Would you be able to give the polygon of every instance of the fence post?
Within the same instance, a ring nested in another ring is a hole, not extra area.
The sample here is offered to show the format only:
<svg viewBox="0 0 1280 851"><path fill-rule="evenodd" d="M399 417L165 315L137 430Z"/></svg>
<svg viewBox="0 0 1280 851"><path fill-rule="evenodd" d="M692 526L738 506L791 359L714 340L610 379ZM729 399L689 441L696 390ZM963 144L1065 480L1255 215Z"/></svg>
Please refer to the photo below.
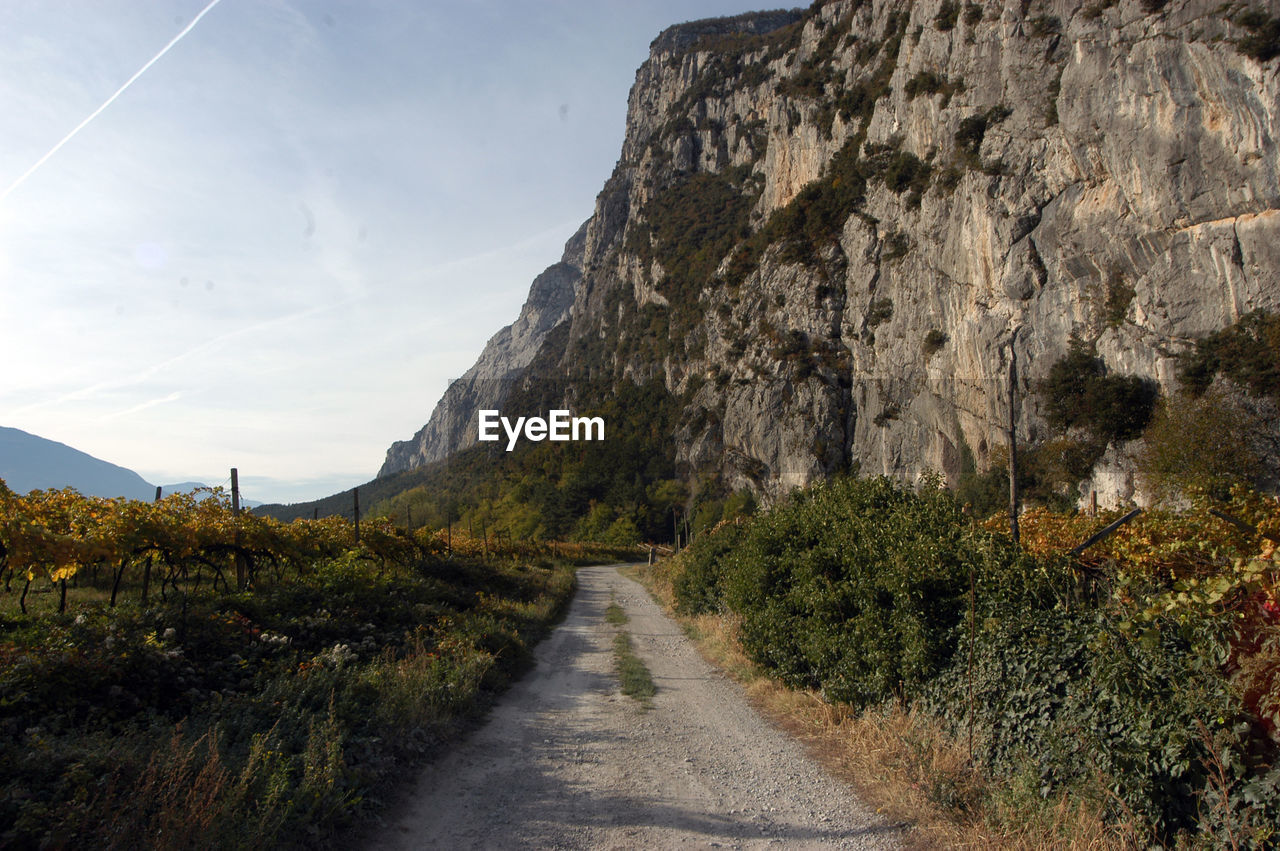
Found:
<svg viewBox="0 0 1280 851"><path fill-rule="evenodd" d="M238 468L231 468L231 478L232 504L234 524L233 539L235 550L234 560L237 583L237 590L244 590L246 583L246 573L243 559L239 550L240 544L239 516L240 510L240 499L238 481Z"/></svg>

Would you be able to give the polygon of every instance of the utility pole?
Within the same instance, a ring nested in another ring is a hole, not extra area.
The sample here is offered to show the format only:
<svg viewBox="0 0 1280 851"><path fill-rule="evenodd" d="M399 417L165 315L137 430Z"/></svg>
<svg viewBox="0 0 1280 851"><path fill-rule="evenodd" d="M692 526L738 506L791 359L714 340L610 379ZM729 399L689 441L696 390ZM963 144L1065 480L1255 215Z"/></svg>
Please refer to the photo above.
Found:
<svg viewBox="0 0 1280 851"><path fill-rule="evenodd" d="M1018 471L1017 437L1016 433L1017 411L1017 361L1015 345L1019 328L1015 328L1011 337L1009 347L1010 359L1008 384L1009 396L1009 414L1008 429L1009 451L1009 501L1011 538L1015 545L1021 541L1018 522L1019 496L1017 479Z"/></svg>
<svg viewBox="0 0 1280 851"><path fill-rule="evenodd" d="M358 547L360 543L360 512L358 488L353 488L354 514L354 527L355 543Z"/></svg>

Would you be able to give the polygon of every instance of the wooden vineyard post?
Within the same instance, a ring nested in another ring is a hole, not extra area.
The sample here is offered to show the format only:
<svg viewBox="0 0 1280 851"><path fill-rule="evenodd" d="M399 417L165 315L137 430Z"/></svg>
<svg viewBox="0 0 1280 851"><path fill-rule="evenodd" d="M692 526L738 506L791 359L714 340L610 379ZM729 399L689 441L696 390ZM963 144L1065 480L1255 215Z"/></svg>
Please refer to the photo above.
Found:
<svg viewBox="0 0 1280 851"><path fill-rule="evenodd" d="M353 488L353 503L354 525L354 539L357 546L360 544L360 512L358 488Z"/></svg>
<svg viewBox="0 0 1280 851"><path fill-rule="evenodd" d="M148 552L144 566L143 580L141 596L141 603L145 606L147 602L152 568L153 555ZM160 489L158 486L156 499L157 503L161 497Z"/></svg>
<svg viewBox="0 0 1280 851"><path fill-rule="evenodd" d="M234 560L237 585L237 590L245 590L247 580L244 560L239 550L240 544L239 516L240 510L240 499L238 481L238 468L231 468L231 480L233 519L234 524L233 539L235 550Z"/></svg>
<svg viewBox="0 0 1280 851"><path fill-rule="evenodd" d="M127 561L126 557L122 557L112 585L109 603L109 607L114 608ZM154 502L158 503L162 497L162 488L157 486ZM144 582L143 601L145 604L145 599L146 591Z"/></svg>

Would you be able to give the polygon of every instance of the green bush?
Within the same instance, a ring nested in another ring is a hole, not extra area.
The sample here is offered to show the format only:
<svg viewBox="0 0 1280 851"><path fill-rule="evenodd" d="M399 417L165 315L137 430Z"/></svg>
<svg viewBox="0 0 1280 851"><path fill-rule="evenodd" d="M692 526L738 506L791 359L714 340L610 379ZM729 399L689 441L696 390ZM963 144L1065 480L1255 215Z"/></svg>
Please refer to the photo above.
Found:
<svg viewBox="0 0 1280 851"><path fill-rule="evenodd" d="M891 318L893 314L893 305L891 300L887 298L874 299L869 305L865 319L865 323L868 328L874 328Z"/></svg>
<svg viewBox="0 0 1280 851"><path fill-rule="evenodd" d="M625 247L646 265L656 258L663 266L668 276L659 287L678 306L689 307L708 284L715 269L734 246L749 234L749 213L759 193L759 184L749 181L749 169L732 169L724 174L698 173L670 186L655 196L643 209L644 222L631 225Z"/></svg>
<svg viewBox="0 0 1280 851"><path fill-rule="evenodd" d="M921 160L910 152L899 152L890 158L882 175L885 186L894 192L900 194L908 189L922 194L926 189L933 169L927 162Z"/></svg>
<svg viewBox="0 0 1280 851"><path fill-rule="evenodd" d="M1260 62L1268 62L1280 55L1280 18L1268 17L1263 13L1252 11L1237 18L1238 23L1250 30L1249 34L1238 40L1236 46L1239 52Z"/></svg>
<svg viewBox="0 0 1280 851"><path fill-rule="evenodd" d="M1030 20L1030 30L1033 37L1041 38L1061 33L1061 20L1055 17L1041 15Z"/></svg>
<svg viewBox="0 0 1280 851"><path fill-rule="evenodd" d="M1101 442L1130 440L1139 436L1151 418L1157 397L1157 390L1153 382L1133 376L1108 376L1103 361L1096 356L1092 347L1074 338L1066 354L1050 368L1049 374L1037 387L1045 409L1045 417L1052 426L1064 430L1076 427L1084 428Z"/></svg>
<svg viewBox="0 0 1280 851"><path fill-rule="evenodd" d="M1011 108L1003 105L997 105L977 114L962 119L953 137L956 145L956 151L962 159L976 165L980 159L980 151L986 132L991 125L999 123L1012 114Z"/></svg>
<svg viewBox="0 0 1280 851"><path fill-rule="evenodd" d="M1044 795L1065 789L1085 791L1102 779L1108 818L1134 826L1149 841L1172 846L1178 833L1203 834L1233 824L1241 841L1255 828L1257 838L1265 839L1266 825L1274 825L1280 800L1264 787L1275 780L1258 751L1244 708L1222 673L1231 615L1182 622L1165 617L1140 636L1128 633L1096 607L1078 606L1006 612L978 623L972 669L965 653L936 683L925 703L960 733L973 721L979 731L976 758L999 776L1034 770ZM1215 776L1214 759L1223 760L1228 789ZM1214 794L1222 794L1221 806L1209 807ZM1238 847L1256 847L1243 840Z"/></svg>
<svg viewBox="0 0 1280 851"><path fill-rule="evenodd" d="M909 101L920 95L928 95L936 93L942 90L946 83L946 78L932 71L921 69L904 85L904 93Z"/></svg>
<svg viewBox="0 0 1280 851"><path fill-rule="evenodd" d="M899 488L887 479L837 480L800 493L730 537L712 536L707 543L695 542L688 557L688 567L675 584L678 602L688 611L704 610L722 605L740 615L743 647L753 659L793 686L821 689L829 699L865 706L897 694L913 695L949 664L954 653L972 572L981 589L999 588L1002 600L1036 593L1037 573L1006 543L963 522L954 498L934 482L915 492Z"/></svg>
<svg viewBox="0 0 1280 851"><path fill-rule="evenodd" d="M713 532L699 537L694 545L686 549L681 557L680 568L673 581L678 611L687 614L694 614L722 611L724 604L721 583L725 559L740 543L746 527L738 524L729 524L718 528Z"/></svg>
<svg viewBox="0 0 1280 851"><path fill-rule="evenodd" d="M1257 444L1266 439L1268 426L1227 393L1212 388L1198 397L1177 396L1163 401L1144 434L1144 445L1138 459L1141 479L1156 494L1175 497L1201 490L1216 499L1225 500L1234 485L1260 484L1272 472Z"/></svg>
<svg viewBox="0 0 1280 851"><path fill-rule="evenodd" d="M976 159L986 132L988 121L985 115L980 114L966 117L962 119L954 135L957 150L966 157Z"/></svg>
<svg viewBox="0 0 1280 851"><path fill-rule="evenodd" d="M955 27L960 11L960 7L959 3L952 0L944 0L937 13L934 19L935 27L940 31L950 31Z"/></svg>
<svg viewBox="0 0 1280 851"><path fill-rule="evenodd" d="M1183 386L1194 395L1202 394L1219 374L1246 388L1253 395L1280 400L1280 314L1256 311L1243 317L1237 322L1196 342L1194 348L1179 357L1178 377Z"/></svg>

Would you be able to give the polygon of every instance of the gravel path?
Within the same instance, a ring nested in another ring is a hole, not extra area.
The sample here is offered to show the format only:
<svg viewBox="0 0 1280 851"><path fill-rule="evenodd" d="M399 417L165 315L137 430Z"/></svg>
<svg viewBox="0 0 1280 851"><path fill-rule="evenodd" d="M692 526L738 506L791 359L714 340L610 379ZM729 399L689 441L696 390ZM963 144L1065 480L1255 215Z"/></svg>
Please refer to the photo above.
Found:
<svg viewBox="0 0 1280 851"><path fill-rule="evenodd" d="M484 725L419 777L416 791L370 848L576 848L609 849L695 847L898 848L898 832L856 800L851 789L823 772L796 742L761 719L745 701L741 688L711 667L640 586L609 567L584 568L578 573L579 589L564 623L536 649L537 666L504 696ZM658 690L649 712L620 693L613 667L612 638L620 628L631 633L635 651L651 669ZM612 600L625 609L631 621L619 628L605 622L605 610Z"/></svg>

